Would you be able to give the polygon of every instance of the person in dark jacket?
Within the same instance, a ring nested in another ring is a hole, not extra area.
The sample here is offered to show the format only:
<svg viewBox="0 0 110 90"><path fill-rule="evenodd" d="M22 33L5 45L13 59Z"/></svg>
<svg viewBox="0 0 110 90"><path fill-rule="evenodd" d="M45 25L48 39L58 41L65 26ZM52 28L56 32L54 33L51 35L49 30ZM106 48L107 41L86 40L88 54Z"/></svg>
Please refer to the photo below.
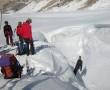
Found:
<svg viewBox="0 0 110 90"><path fill-rule="evenodd" d="M26 50L28 51L26 51L27 53L28 56L31 52L32 55L35 54L35 51L32 37L32 29L31 25L32 21L29 17L26 21L26 23L25 21L22 25L22 33L21 31L22 35L22 36L26 44L27 48ZM30 49L29 47L30 45Z"/></svg>
<svg viewBox="0 0 110 90"><path fill-rule="evenodd" d="M80 68L80 71L82 71L82 65L83 63L80 55L79 57L74 70L74 71L75 76Z"/></svg>
<svg viewBox="0 0 110 90"><path fill-rule="evenodd" d="M12 39L13 35L13 32L11 27L12 26L8 24L8 21L3 22L5 23L3 30L4 30L4 34L6 39L6 44L9 45L9 44L13 45L13 37ZM9 42L10 39L10 44Z"/></svg>

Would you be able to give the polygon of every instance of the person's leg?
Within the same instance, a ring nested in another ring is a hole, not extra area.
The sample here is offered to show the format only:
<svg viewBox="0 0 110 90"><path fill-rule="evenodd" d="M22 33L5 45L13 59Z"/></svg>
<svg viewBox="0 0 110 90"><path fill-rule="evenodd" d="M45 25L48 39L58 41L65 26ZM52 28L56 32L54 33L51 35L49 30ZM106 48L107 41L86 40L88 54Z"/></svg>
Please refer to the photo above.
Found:
<svg viewBox="0 0 110 90"><path fill-rule="evenodd" d="M21 45L23 46L24 42L22 37L20 36L19 35L19 40Z"/></svg>
<svg viewBox="0 0 110 90"><path fill-rule="evenodd" d="M75 76L77 73L77 69L75 67L74 72Z"/></svg>
<svg viewBox="0 0 110 90"><path fill-rule="evenodd" d="M15 45L13 43L13 39L11 34L10 37L9 35L11 45Z"/></svg>
<svg viewBox="0 0 110 90"><path fill-rule="evenodd" d="M76 75L79 69L79 66L77 64L74 70L74 74Z"/></svg>
<svg viewBox="0 0 110 90"><path fill-rule="evenodd" d="M29 54L29 40L27 39L24 40L26 44L26 51L28 57Z"/></svg>
<svg viewBox="0 0 110 90"><path fill-rule="evenodd" d="M6 39L6 44L9 45L9 36L7 34Z"/></svg>
<svg viewBox="0 0 110 90"><path fill-rule="evenodd" d="M23 40L21 36L19 36L20 46L21 51L20 49L21 53L24 53L24 44Z"/></svg>
<svg viewBox="0 0 110 90"><path fill-rule="evenodd" d="M30 48L32 56L34 53L35 55L35 50L33 42L33 41L32 39L30 43Z"/></svg>

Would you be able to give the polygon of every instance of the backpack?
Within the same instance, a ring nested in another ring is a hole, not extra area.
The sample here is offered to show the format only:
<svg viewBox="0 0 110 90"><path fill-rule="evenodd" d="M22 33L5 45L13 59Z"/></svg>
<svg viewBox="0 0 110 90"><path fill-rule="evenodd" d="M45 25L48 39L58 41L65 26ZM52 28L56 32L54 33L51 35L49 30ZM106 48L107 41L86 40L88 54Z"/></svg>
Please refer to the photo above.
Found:
<svg viewBox="0 0 110 90"><path fill-rule="evenodd" d="M19 42L16 43L17 49L17 53L18 55L22 55L26 54L26 46L27 48L26 44L23 43L23 45L19 44L21 43Z"/></svg>
<svg viewBox="0 0 110 90"><path fill-rule="evenodd" d="M13 54L2 54L4 55L0 55L0 61L1 71L4 77L4 79L8 79L17 78L21 78L21 72L22 74L23 65L22 67L16 58Z"/></svg>

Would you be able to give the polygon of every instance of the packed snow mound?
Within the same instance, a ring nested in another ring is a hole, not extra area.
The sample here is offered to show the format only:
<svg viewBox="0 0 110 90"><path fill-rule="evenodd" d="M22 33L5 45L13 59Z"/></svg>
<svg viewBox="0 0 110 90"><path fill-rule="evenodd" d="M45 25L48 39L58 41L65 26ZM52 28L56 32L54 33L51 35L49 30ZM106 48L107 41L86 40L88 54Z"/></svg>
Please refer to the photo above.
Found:
<svg viewBox="0 0 110 90"><path fill-rule="evenodd" d="M72 69L68 63L68 61L62 53L55 47L53 45L46 42L39 41L35 41L37 42L34 42L36 53L35 55L25 56L17 56L17 58L23 66L24 64L25 66L23 72L24 76L26 73L27 67L26 63L28 63L28 65L31 71L30 71L31 73L29 74L33 76L46 75L52 77L56 77L60 80L67 83L71 83L73 86L76 85L79 87L77 88L86 88L84 84L81 83L79 79L75 78L74 74ZM24 63L23 61L24 59Z"/></svg>
<svg viewBox="0 0 110 90"><path fill-rule="evenodd" d="M48 33L48 37L50 38L50 42L54 44L66 57L67 59L68 57L69 62L72 66L76 64L74 63L76 62L78 57L79 55L83 56L83 31L85 28L85 26L74 26L72 27L67 27L61 28L52 32ZM72 57L74 58L69 58ZM73 62L74 60L75 62Z"/></svg>
<svg viewBox="0 0 110 90"><path fill-rule="evenodd" d="M45 36L42 32L33 32L33 40L35 41L39 41L48 42Z"/></svg>
<svg viewBox="0 0 110 90"><path fill-rule="evenodd" d="M40 45L37 49L38 52L37 51L37 55L30 56L29 60L28 60L30 65L29 66L33 68L35 67L37 69L35 69L37 73L36 74L41 71L41 72L49 74L51 75L52 74L58 77L64 81L65 81L69 82L70 78L72 79L74 75L73 74L72 70L70 69L68 64L63 56L59 53L58 52L58 51L51 47L52 48L48 48L48 46L46 45L41 45L43 46ZM38 49L39 47L41 50ZM69 75L67 74L70 73Z"/></svg>
<svg viewBox="0 0 110 90"><path fill-rule="evenodd" d="M105 90L110 88L110 82L108 79L110 75L109 67L110 65L110 60L109 62L110 54L109 56L110 50L110 30L110 25L108 24L97 24L99 25L77 26L73 26L62 28L57 31L51 32L49 34L51 39L50 39L53 44L62 52L69 61L70 65L74 65L79 55L83 56L82 57L83 63L83 71L84 69L86 70L85 74L83 78L86 85L89 89L94 90ZM107 82L106 84L104 83ZM68 53L69 51L69 55ZM71 58L72 57L74 58Z"/></svg>
<svg viewBox="0 0 110 90"><path fill-rule="evenodd" d="M84 47L84 49L86 60L87 74L85 78L85 82L86 82L90 85L88 85L89 87L95 89L93 90L98 90L103 89L101 90L108 89L110 88L110 81L106 78L109 78L110 73L109 69L110 63L109 59L110 57L109 52L110 54L109 40L110 40L108 36L109 36L110 32L110 28L107 28L103 27L101 28L95 28L96 31L94 32L92 32L89 34L86 33L86 36L87 40L86 38L87 43ZM104 83L107 82L106 84ZM99 76L100 74L100 78Z"/></svg>
<svg viewBox="0 0 110 90"><path fill-rule="evenodd" d="M30 68L35 68L34 76L35 75L39 73L39 72L42 73L46 73L52 75L54 75L58 77L64 81L68 81L67 82L71 79L70 78L72 79L74 75L73 74L73 73L66 60L66 58L64 58L64 57L54 46L50 45L47 43L40 41L38 41L33 44L35 44L36 54L28 57L28 60ZM68 74L69 72L69 76Z"/></svg>

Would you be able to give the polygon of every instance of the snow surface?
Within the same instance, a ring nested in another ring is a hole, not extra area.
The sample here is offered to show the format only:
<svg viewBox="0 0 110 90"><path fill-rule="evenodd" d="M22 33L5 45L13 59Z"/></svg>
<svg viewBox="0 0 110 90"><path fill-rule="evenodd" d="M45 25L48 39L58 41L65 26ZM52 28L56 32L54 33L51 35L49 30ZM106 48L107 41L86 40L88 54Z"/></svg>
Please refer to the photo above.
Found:
<svg viewBox="0 0 110 90"><path fill-rule="evenodd" d="M109 78L110 73L109 69L110 63L109 59L110 55L109 56L110 50L110 46L109 48L110 40L110 35L109 37L110 31L110 24L98 24L94 25L70 26L64 28L64 27L57 30L54 30L50 32L46 33L50 41L49 42L45 41L44 35L42 34L38 35L44 39L40 40L37 39L34 44L36 48L36 54L28 57L26 55L20 56L16 56L19 61L20 61L21 65L26 65L26 60L29 62L30 69L34 69L33 70L30 76L26 76L26 66L24 68L23 75L21 79L9 80L5 80L1 78L1 89L7 89L11 88L12 90L17 89L22 90L20 89L27 90L31 90L29 89L36 90L34 89L43 90L44 90L45 87L47 90L51 90L54 86L54 90L84 90L88 88L90 90L109 90L110 88L110 82L108 78ZM71 66L74 68L77 59L79 55L81 55L83 60L84 65L83 66L83 71L78 73L76 77L74 77ZM46 83L51 83L49 84Z"/></svg>
<svg viewBox="0 0 110 90"><path fill-rule="evenodd" d="M63 55L56 47L52 45L47 42L45 42L45 38L44 37L44 42L42 38L42 41L38 40L34 42L36 53L35 55L31 55L29 56L23 55L21 56L17 55L16 57L20 63L20 64L24 66L23 71L23 75L21 79L9 80L7 81L2 79L3 77L1 76L2 81L1 86L0 88L4 90L5 89L10 89L12 90L17 89L22 90L20 89L27 90L27 89L30 90L32 87L33 89L31 90L34 90L40 88L40 90L51 90L53 88L54 88L53 90L74 90L78 90L78 88L87 88L82 83L78 83L81 82L74 76L73 71L69 64L68 65L67 59ZM30 72L29 73L25 72L27 71L27 65L29 66L30 70ZM9 52L15 54L16 49ZM41 35L38 37L42 37L42 33ZM37 86L36 86L38 82L38 84L41 84ZM53 85L51 87L50 84ZM51 83L49 84L46 83ZM77 84L77 88L76 86Z"/></svg>
<svg viewBox="0 0 110 90"><path fill-rule="evenodd" d="M44 34L49 32L50 32L54 30L56 30L60 28L69 26L78 25L84 25L101 24L106 24L110 23L110 17L109 19L110 14L109 10L98 10L98 12L97 14L97 10L91 11L86 10L84 11L76 11L75 13L70 12L66 13L67 12L59 13L27 13L21 14L17 13L8 15L3 15L2 23L1 32L0 30L1 36L0 41L1 41L0 45L5 44L5 38L3 33L3 29L4 21L7 20L8 20L10 25L12 26L13 30L14 31L16 27L18 22L20 21L24 22L28 17L32 18L33 23L32 24L33 34L35 34L39 32L45 33L43 34L45 35L49 42L49 38ZM15 33L14 37L15 41L17 39L16 35ZM36 36L38 35L33 35Z"/></svg>
<svg viewBox="0 0 110 90"><path fill-rule="evenodd" d="M66 12L48 13L33 13L33 11L30 13L26 13L18 14L20 13L15 13L8 15L3 15L3 19L2 26L3 29L3 22L7 19L12 26L13 30L13 32L16 27L18 21L23 21L27 19L28 17L32 18L33 38L35 42L34 43L36 49L36 53L35 55L31 55L27 57L26 55L20 56L16 56L19 61L21 65L24 65L23 73L21 79L5 80L3 78L1 74L0 79L0 89L3 90L16 90L14 89L21 90L55 90L109 90L110 88L110 79L109 81L110 72L109 67L110 69L110 59L109 61L110 55L109 56L110 50L110 45L109 47L110 41L110 12L108 8L109 8L109 0L100 0L95 4L91 7L92 8L96 10L88 11L88 10L72 12L64 13ZM79 55L83 56L82 57L83 63L83 68L82 72L78 72L77 76L75 78L73 71L75 65ZM0 31L0 46L6 45L2 28ZM16 47L11 47L9 46L6 48L0 48L0 52L8 48L9 52L15 54L16 52ZM27 62L30 68L30 73L26 73L27 67ZM15 33L14 36L14 41L15 41L19 40L18 39ZM29 4L29 8L30 12L33 8L33 6L31 9ZM103 10L98 8L102 7L100 6L103 6ZM34 7L34 3L30 3L33 5ZM35 11L38 8L34 8ZM25 7L24 10L25 12Z"/></svg>
<svg viewBox="0 0 110 90"><path fill-rule="evenodd" d="M104 25L106 26L101 25L98 25L94 26L86 26L84 30L84 26L73 27L69 27L65 29L65 27L62 31L62 32L52 35L51 41L55 44L55 45L68 59L70 64L74 65L75 61L76 63L77 58L79 55L83 56L84 63L83 68L84 72L85 71L83 79L87 87L91 90L109 90L110 82L108 78L109 78L110 73L109 68L110 68L109 60L110 56L109 58L110 49L109 44L110 40L109 42L110 35L109 37L110 31L110 25ZM79 27L81 28L78 28ZM108 83L105 83L106 82Z"/></svg>

